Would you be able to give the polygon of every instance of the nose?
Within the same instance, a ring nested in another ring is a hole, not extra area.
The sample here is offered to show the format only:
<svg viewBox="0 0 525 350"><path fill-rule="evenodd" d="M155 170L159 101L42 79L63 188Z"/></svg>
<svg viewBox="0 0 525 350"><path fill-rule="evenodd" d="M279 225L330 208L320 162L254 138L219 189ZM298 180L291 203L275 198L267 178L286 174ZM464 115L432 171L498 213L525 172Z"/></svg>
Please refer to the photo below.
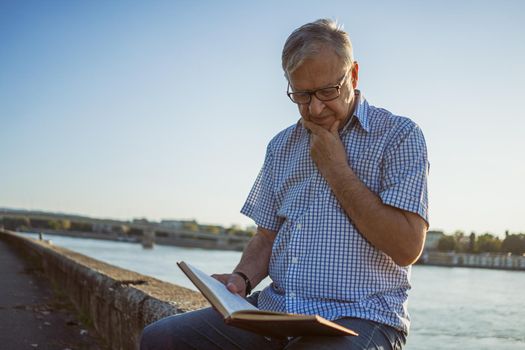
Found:
<svg viewBox="0 0 525 350"><path fill-rule="evenodd" d="M315 95L311 95L311 100L308 106L309 108L309 112L312 116L316 117L319 116L325 107L324 101L319 100Z"/></svg>

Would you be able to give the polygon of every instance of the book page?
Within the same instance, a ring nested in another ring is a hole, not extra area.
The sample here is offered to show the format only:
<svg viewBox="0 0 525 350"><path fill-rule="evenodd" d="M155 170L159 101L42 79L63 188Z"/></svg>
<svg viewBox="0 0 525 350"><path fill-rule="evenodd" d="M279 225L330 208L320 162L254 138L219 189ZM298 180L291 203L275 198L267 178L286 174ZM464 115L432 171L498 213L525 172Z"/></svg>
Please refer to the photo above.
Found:
<svg viewBox="0 0 525 350"><path fill-rule="evenodd" d="M179 262L178 265L187 276L195 285L212 305L223 315L226 323L234 326L264 335L280 336L311 335L358 335L354 332L331 321L328 321L317 315L302 315L281 313L259 310L237 294L231 293L222 283L195 267L184 262Z"/></svg>
<svg viewBox="0 0 525 350"><path fill-rule="evenodd" d="M248 310L259 310L240 296L229 291L224 284L195 267L189 264L180 261L179 265L184 272L184 266L188 268L203 285L207 288L230 315L237 311ZM206 296L206 291L202 290L200 286L188 275L197 288Z"/></svg>

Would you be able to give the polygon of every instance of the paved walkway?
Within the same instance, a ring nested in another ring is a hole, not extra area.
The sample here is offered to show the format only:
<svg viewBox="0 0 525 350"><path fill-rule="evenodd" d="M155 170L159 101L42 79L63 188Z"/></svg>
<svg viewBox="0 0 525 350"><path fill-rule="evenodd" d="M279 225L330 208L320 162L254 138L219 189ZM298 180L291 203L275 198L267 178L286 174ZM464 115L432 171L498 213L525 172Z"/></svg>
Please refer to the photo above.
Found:
<svg viewBox="0 0 525 350"><path fill-rule="evenodd" d="M63 350L68 349L74 350L79 349L87 350L104 349L97 344L98 340L92 336L90 331L79 321L72 306L66 297L54 293L50 282L46 279L41 270L34 265L6 242L0 238L0 349L12 350L27 349Z"/></svg>

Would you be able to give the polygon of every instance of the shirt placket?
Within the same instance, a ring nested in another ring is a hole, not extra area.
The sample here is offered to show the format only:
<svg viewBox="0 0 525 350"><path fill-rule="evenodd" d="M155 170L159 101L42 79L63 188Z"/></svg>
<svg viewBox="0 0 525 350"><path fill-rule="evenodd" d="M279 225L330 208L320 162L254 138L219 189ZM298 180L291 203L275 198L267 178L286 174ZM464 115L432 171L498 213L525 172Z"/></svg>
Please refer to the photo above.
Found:
<svg viewBox="0 0 525 350"><path fill-rule="evenodd" d="M289 245L286 251L286 268L285 301L286 311L292 313L297 312L300 307L302 296L301 289L305 285L300 283L300 275L306 249L315 249L315 247L309 247L305 246L305 237L307 234L306 230L310 226L308 220L315 220L316 215L311 215L310 211L320 209L316 202L320 199L318 194L317 196L309 197L308 203L301 203L304 207L302 214L296 221L291 228ZM329 187L316 167L312 175L311 184L314 188L314 193L321 194Z"/></svg>
<svg viewBox="0 0 525 350"><path fill-rule="evenodd" d="M295 223L292 228L290 244L287 250L286 259L287 263L286 276L285 280L286 284L285 303L287 312L294 312L297 308L299 287L298 282L298 277L300 266L300 240L298 236L300 235L304 225L300 222Z"/></svg>

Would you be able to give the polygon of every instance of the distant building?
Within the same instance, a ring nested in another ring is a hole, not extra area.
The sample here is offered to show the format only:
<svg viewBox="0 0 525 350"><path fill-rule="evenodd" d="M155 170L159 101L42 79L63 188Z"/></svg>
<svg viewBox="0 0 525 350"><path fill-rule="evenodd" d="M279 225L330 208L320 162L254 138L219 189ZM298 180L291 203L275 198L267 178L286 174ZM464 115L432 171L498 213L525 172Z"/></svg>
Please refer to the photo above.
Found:
<svg viewBox="0 0 525 350"><path fill-rule="evenodd" d="M93 223L92 226L92 230L93 232L104 233L112 233L113 231L113 226L112 224L104 223Z"/></svg>
<svg viewBox="0 0 525 350"><path fill-rule="evenodd" d="M196 224L198 223L194 220L160 220L160 225L167 228L177 229L181 229L191 224Z"/></svg>
<svg viewBox="0 0 525 350"><path fill-rule="evenodd" d="M224 231L224 228L222 226L218 225L199 225L199 231L202 232L215 234L219 234Z"/></svg>
<svg viewBox="0 0 525 350"><path fill-rule="evenodd" d="M440 239L445 235L443 231L431 230L427 232L424 248L425 251L428 251L437 250L438 244Z"/></svg>

